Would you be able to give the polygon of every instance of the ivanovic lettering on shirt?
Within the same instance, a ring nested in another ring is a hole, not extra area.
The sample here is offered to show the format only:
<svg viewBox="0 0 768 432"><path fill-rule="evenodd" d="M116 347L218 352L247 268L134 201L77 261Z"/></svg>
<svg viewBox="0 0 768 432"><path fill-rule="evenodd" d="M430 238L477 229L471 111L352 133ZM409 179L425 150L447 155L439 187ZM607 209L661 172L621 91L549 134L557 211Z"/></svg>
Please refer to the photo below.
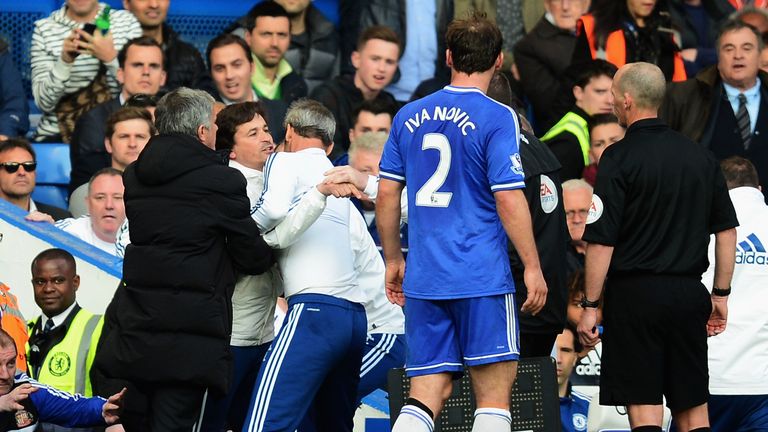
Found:
<svg viewBox="0 0 768 432"><path fill-rule="evenodd" d="M462 135L467 136L469 129L476 130L476 125L471 120L469 114L457 107L453 107L435 106L431 114L426 108L422 108L421 112L416 112L413 116L406 119L403 125L412 133L427 121L452 121L461 131Z"/></svg>

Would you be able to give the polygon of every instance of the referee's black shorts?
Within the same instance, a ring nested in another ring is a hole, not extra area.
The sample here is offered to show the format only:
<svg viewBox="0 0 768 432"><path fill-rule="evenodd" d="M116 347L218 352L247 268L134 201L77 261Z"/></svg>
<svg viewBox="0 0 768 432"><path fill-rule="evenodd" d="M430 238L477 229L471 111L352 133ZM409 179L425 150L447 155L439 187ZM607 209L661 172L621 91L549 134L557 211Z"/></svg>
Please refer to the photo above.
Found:
<svg viewBox="0 0 768 432"><path fill-rule="evenodd" d="M709 293L697 278L663 275L634 275L608 278L605 296L602 365L600 383L600 404L608 405L662 404L662 395L666 397L667 406L674 412L694 407L707 402L709 395L708 386L707 339L706 325L712 307Z"/></svg>

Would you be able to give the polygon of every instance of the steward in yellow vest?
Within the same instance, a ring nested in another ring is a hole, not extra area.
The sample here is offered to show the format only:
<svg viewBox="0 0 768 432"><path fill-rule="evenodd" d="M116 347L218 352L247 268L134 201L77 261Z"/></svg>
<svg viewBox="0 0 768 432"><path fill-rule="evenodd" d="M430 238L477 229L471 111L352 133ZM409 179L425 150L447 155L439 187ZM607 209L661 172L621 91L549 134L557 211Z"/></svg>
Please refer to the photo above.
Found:
<svg viewBox="0 0 768 432"><path fill-rule="evenodd" d="M76 301L75 294L79 286L80 279L76 272L76 264L73 256L68 252L61 249L49 249L42 252L33 260L31 268L35 301L42 311L42 315L28 324L29 340L26 348L28 373L34 379L43 384L71 393L78 393L88 396L92 395L89 373L101 329L101 321L99 316L80 308Z"/></svg>

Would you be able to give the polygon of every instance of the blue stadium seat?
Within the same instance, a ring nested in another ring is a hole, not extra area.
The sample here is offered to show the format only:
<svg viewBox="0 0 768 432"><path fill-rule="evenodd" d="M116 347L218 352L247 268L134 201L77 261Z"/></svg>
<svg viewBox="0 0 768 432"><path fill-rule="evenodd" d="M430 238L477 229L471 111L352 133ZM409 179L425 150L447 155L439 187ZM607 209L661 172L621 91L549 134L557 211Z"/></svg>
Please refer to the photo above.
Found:
<svg viewBox="0 0 768 432"><path fill-rule="evenodd" d="M71 165L69 155L69 145L65 143L33 143L32 145L36 155L38 165L36 179L36 186L32 196L33 200L56 206L62 208L68 208L68 188L70 180Z"/></svg>

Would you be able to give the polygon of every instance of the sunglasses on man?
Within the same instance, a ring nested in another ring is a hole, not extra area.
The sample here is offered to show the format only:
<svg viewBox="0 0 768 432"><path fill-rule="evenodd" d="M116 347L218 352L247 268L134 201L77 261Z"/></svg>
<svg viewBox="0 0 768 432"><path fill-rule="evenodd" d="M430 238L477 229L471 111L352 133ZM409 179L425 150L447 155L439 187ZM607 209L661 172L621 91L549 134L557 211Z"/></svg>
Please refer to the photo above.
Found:
<svg viewBox="0 0 768 432"><path fill-rule="evenodd" d="M37 164L36 162L3 162L5 163L0 163L0 167L4 168L6 172L12 174L18 171L19 167L23 167L26 172L34 172L36 168Z"/></svg>

